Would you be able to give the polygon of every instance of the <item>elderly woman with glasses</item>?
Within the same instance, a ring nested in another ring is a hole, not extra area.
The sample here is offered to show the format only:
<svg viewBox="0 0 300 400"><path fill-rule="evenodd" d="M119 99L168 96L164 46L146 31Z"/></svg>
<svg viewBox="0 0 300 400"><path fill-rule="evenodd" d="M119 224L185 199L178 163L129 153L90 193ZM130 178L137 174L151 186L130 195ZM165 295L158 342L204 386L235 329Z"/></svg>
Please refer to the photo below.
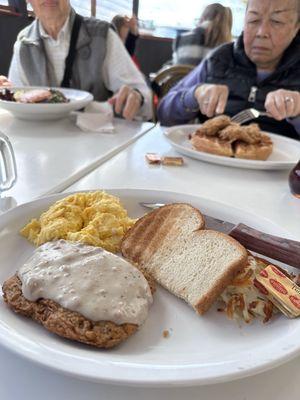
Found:
<svg viewBox="0 0 300 400"><path fill-rule="evenodd" d="M173 88L162 100L158 109L158 117L162 124L167 125L182 124L199 117L201 121L223 113L232 116L247 108L255 108L262 111L266 110L270 116L259 118L257 122L265 130L298 139L300 138L300 0L287 0L283 2L279 0L249 0L248 2L243 33L236 42L220 46L186 77Z"/></svg>

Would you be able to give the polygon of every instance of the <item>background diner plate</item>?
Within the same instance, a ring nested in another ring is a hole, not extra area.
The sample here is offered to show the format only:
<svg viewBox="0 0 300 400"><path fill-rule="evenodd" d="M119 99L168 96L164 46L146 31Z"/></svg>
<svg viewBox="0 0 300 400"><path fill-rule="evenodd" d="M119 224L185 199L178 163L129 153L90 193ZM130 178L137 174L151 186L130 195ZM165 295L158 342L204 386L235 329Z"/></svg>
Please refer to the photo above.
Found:
<svg viewBox="0 0 300 400"><path fill-rule="evenodd" d="M179 125L173 127L164 129L164 134L169 143L180 153L192 158L202 161L227 166L239 168L269 170L275 170L290 169L298 162L300 155L300 142L286 137L274 134L268 133L274 144L273 151L267 161L255 160L249 160L226 157L207 153L198 151L193 148L189 140L189 135L196 131L201 125Z"/></svg>
<svg viewBox="0 0 300 400"><path fill-rule="evenodd" d="M28 120L54 120L65 117L72 111L75 111L85 107L93 100L93 95L85 91L66 88L51 88L62 92L70 101L67 103L20 103L9 101L0 100L0 107L12 113L17 118ZM23 90L27 91L33 89L49 89L49 87L31 87L12 87L11 90Z"/></svg>
<svg viewBox="0 0 300 400"><path fill-rule="evenodd" d="M26 318L15 314L0 299L0 344L28 359L37 363L66 374L97 382L135 386L161 387L198 385L229 381L235 379L252 375L279 365L300 353L300 319L290 320L279 314L271 323L264 325L258 320L248 325L244 324L240 326L226 318L224 314L211 310L201 318L185 303L162 288L158 288L147 321L135 335L115 349L103 350L90 347L60 338L50 333L36 323ZM120 197L130 216L137 217L146 212L137 203L141 201L156 202L188 202L207 214L233 222L242 222L272 234L287 236L286 232L270 221L258 218L251 214L204 198L171 192L131 189L115 189L108 192ZM64 193L43 198L20 206L2 215L0 219L0 251L1 255L0 276L1 283L15 272L32 252L34 248L27 240L19 235L19 229L32 218L38 216L57 200L68 195ZM163 337L163 330L169 330L170 335L167 339Z"/></svg>

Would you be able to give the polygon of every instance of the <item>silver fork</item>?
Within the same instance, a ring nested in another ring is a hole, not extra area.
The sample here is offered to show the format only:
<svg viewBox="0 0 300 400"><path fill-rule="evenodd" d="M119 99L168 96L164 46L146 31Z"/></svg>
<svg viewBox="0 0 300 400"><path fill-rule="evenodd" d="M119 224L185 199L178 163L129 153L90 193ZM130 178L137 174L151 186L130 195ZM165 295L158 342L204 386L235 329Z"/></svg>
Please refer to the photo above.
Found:
<svg viewBox="0 0 300 400"><path fill-rule="evenodd" d="M255 119L261 116L268 116L268 113L263 111L259 111L253 108L251 108L242 111L235 115L231 118L231 121L240 124L242 124L249 121L253 119Z"/></svg>

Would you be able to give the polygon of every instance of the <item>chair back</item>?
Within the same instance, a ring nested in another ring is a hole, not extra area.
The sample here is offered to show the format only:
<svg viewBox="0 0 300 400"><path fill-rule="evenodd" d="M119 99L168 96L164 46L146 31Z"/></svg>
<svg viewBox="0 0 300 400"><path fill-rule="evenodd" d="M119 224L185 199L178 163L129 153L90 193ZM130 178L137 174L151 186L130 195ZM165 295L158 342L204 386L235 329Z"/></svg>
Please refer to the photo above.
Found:
<svg viewBox="0 0 300 400"><path fill-rule="evenodd" d="M151 86L156 95L160 98L159 99L166 95L168 91L191 71L195 67L191 65L175 65L173 66L169 66L159 70L156 74L151 76Z"/></svg>
<svg viewBox="0 0 300 400"><path fill-rule="evenodd" d="M174 86L190 72L193 70L194 66L192 65L185 65L174 65L166 67L160 70L155 74L151 74L150 80L152 89L154 94L153 97L153 113L156 117L156 108L161 98L165 96L172 87Z"/></svg>

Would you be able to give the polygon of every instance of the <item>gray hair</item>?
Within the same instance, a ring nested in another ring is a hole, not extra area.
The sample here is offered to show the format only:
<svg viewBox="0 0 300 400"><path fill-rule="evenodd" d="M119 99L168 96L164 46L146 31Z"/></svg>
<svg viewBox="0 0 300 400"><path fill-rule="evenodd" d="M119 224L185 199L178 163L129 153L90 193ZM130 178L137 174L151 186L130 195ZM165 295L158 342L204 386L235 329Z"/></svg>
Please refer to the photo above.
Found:
<svg viewBox="0 0 300 400"><path fill-rule="evenodd" d="M296 0L296 5L298 12L298 23L300 23L300 0ZM246 11L248 8L250 0L248 0L247 2Z"/></svg>

